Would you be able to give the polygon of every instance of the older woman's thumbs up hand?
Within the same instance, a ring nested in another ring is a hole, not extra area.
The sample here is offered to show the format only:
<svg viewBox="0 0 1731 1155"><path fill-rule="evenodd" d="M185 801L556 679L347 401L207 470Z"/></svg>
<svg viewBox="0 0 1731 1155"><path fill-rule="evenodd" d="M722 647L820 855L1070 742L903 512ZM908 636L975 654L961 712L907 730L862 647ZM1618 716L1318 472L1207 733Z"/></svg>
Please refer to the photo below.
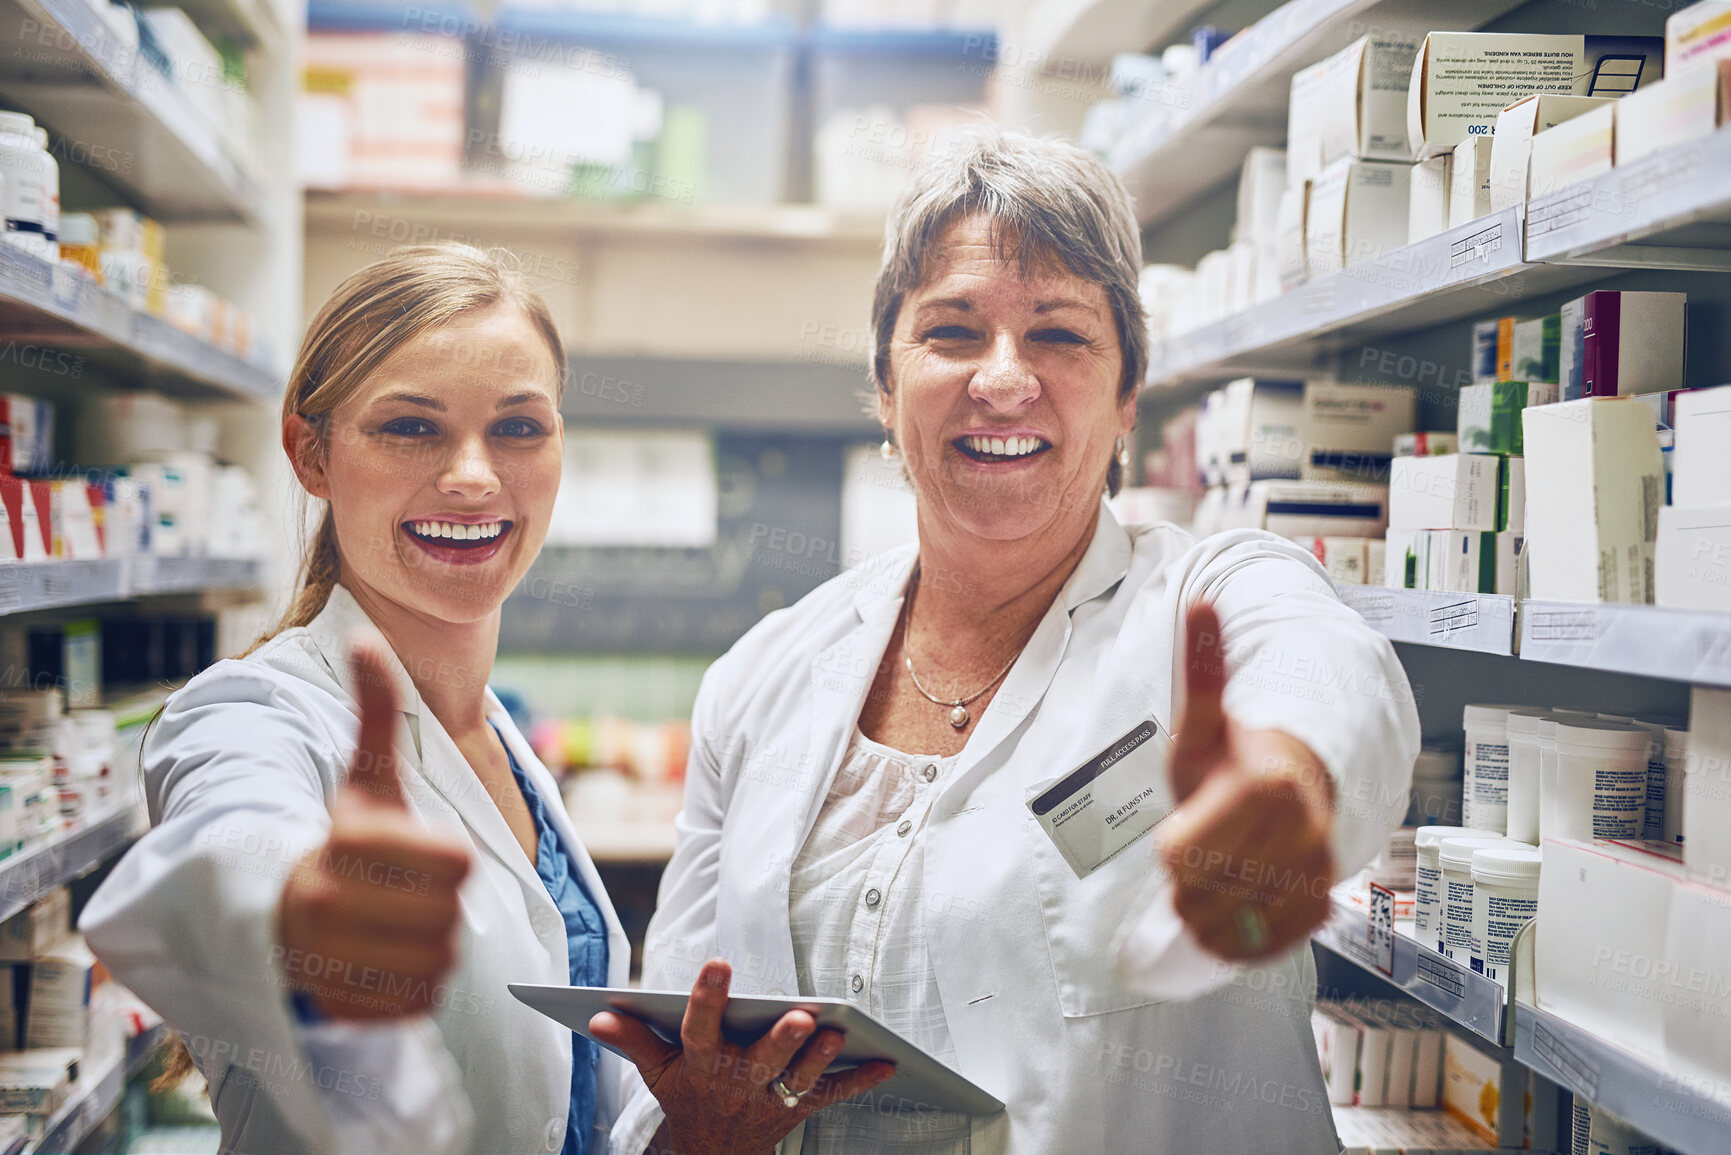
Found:
<svg viewBox="0 0 1731 1155"><path fill-rule="evenodd" d="M388 667L373 643L355 645L350 664L360 711L359 741L345 783L330 806L331 830L324 845L302 857L285 886L278 910L278 937L285 977L327 1017L355 1020L391 1019L425 1012L435 1004L437 986L456 962L460 911L458 891L471 866L471 850L460 839L428 829L410 812L392 753L397 707Z"/></svg>
<svg viewBox="0 0 1731 1155"><path fill-rule="evenodd" d="M1174 881L1174 906L1199 943L1221 958L1244 961L1271 957L1300 942L1329 916L1329 890L1335 880L1331 846L1333 786L1325 767L1305 743L1279 730L1242 730L1224 711L1223 696L1227 680L1226 650L1218 617L1211 605L1197 604L1186 620L1186 697L1170 760L1170 780L1178 808L1161 823L1159 855Z"/></svg>

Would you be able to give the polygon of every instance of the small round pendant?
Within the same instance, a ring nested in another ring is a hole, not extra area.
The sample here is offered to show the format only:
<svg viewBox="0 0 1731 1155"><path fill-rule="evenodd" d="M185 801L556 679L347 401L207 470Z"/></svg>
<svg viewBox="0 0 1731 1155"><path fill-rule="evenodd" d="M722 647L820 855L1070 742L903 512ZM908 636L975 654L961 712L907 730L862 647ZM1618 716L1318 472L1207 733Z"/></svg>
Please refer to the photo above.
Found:
<svg viewBox="0 0 1731 1155"><path fill-rule="evenodd" d="M949 713L949 723L958 730L966 727L970 721L970 716L965 706L958 704Z"/></svg>

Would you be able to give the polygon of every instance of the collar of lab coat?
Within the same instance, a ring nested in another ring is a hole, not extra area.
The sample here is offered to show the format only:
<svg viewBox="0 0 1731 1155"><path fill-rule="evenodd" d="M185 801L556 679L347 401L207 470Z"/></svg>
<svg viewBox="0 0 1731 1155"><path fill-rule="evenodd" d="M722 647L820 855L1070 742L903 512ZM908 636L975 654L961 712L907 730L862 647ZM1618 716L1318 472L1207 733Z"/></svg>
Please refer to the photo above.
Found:
<svg viewBox="0 0 1731 1155"><path fill-rule="evenodd" d="M1089 547L1041 620L962 752L953 773L937 795L940 809L949 798L962 797L998 763L992 755L1019 730L1047 690L1068 646L1072 613L1079 607L1111 590L1127 575L1133 551L1130 536L1103 501ZM813 796L808 798L800 843L808 833L830 788L872 682L872 675L838 681L825 672L839 670L876 671L893 633L918 553L910 548L886 558L878 580L862 581L853 601L860 620L835 646L819 655L813 666L814 718L810 755L813 765L825 767Z"/></svg>
<svg viewBox="0 0 1731 1155"><path fill-rule="evenodd" d="M429 708L395 653L386 645L382 652L395 688L403 726L398 738L398 762L408 790L414 794L406 775L416 774L444 799L488 850L504 862L520 882L530 883L529 894L545 896L545 887L503 816L462 753ZM547 803L546 812L567 846L572 847L592 896L605 893L571 825L556 784L489 687L483 687L486 715L503 736L508 749ZM355 703L347 655L349 641L359 629L376 628L352 594L339 584L333 588L325 607L307 629L336 680ZM613 922L604 897L598 901Z"/></svg>

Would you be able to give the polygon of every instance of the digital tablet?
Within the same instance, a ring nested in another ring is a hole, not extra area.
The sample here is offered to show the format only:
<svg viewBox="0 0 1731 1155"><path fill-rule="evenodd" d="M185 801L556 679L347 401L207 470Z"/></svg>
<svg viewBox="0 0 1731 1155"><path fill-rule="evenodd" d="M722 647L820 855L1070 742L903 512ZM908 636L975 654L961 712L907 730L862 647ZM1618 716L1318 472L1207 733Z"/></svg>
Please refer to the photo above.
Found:
<svg viewBox="0 0 1731 1155"><path fill-rule="evenodd" d="M895 1076L860 1096L884 1109L937 1109L982 1117L1004 1109L999 1100L851 1004L829 998L788 998L732 995L723 1013L723 1037L739 1046L761 1037L787 1012L798 1008L812 1014L819 1028L832 1028L844 1032L844 1047L828 1068L830 1072L856 1067L869 1060L887 1060L896 1064ZM641 1019L666 1040L677 1042L689 993L596 987L549 986L517 983L508 988L524 1004L590 1039L589 1020L597 1012L614 1011Z"/></svg>

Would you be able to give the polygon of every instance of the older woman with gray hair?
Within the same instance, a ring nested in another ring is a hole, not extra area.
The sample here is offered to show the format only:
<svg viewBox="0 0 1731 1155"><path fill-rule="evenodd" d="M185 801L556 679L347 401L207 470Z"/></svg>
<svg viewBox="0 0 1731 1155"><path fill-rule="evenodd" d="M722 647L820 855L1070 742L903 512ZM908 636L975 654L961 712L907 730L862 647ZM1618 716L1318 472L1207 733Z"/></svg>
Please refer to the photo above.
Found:
<svg viewBox="0 0 1731 1155"><path fill-rule="evenodd" d="M591 1029L633 1058L643 1081L612 1134L615 1151L911 1153L1336 1152L1337 1145L1308 1022L1315 981L1306 936L1327 915L1329 886L1370 859L1400 819L1418 739L1417 714L1391 647L1340 602L1308 553L1266 533L1239 530L1198 541L1174 525L1121 526L1101 499L1119 486L1146 358L1137 228L1126 191L1098 161L1068 145L991 132L925 162L892 212L873 307L877 414L917 496L918 542L853 569L759 624L706 674L696 705L684 808L646 946L645 987L694 987L679 1045L622 1015L597 1015ZM796 1011L747 1048L727 1043L718 1025L728 992L848 999L1006 1103L1005 1112L978 1119L872 1099L883 1064L820 1078L838 1039Z"/></svg>

